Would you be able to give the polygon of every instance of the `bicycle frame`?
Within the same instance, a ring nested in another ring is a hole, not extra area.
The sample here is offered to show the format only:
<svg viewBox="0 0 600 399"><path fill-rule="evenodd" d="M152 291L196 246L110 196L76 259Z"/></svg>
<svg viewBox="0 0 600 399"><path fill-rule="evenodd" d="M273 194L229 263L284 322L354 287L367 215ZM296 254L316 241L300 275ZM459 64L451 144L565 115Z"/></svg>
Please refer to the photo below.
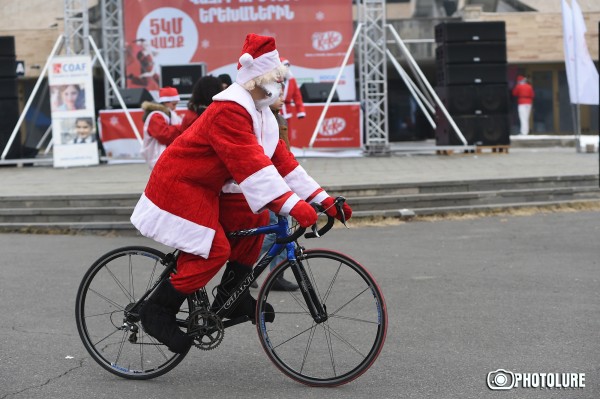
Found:
<svg viewBox="0 0 600 399"><path fill-rule="evenodd" d="M238 299L262 273L279 253L285 249L287 253L287 258L296 280L310 312L316 323L321 323L327 320L327 314L316 294L302 264L297 261L296 256L296 245L294 241L285 243L277 242L289 238L288 231L289 225L286 217L278 216L278 223L276 224L249 229L246 229L228 233L229 237L241 237L276 233L276 239L271 247L258 261L251 271L242 282L238 285L222 307L217 311L217 315L222 317L226 311L236 305ZM245 320L241 320L237 322L248 321L247 316Z"/></svg>

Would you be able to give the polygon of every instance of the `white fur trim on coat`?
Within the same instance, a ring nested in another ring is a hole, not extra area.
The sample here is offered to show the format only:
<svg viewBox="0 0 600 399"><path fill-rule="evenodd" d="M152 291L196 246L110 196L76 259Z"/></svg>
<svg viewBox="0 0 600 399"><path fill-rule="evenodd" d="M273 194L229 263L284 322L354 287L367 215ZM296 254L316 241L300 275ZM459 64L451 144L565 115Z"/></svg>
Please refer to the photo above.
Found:
<svg viewBox="0 0 600 399"><path fill-rule="evenodd" d="M131 222L140 232L143 235L167 246L176 248L182 251L200 256L204 258L208 258L215 234L215 230L192 222L163 210L156 205L143 193L135 208L131 217Z"/></svg>
<svg viewBox="0 0 600 399"><path fill-rule="evenodd" d="M266 205L282 195L290 191L290 187L282 179L274 165L268 165L248 177L239 184L251 210L255 213L258 213L264 209Z"/></svg>
<svg viewBox="0 0 600 399"><path fill-rule="evenodd" d="M283 205L278 213L280 215L284 216L288 216L293 207L301 200L299 196L294 193L287 199Z"/></svg>
<svg viewBox="0 0 600 399"><path fill-rule="evenodd" d="M213 97L213 101L232 101L242 106L248 112L252 119L253 123L253 130L259 144L263 147L265 155L270 158L273 156L279 140L279 127L276 119L269 107L261 111L257 110L253 100L249 92L237 83L234 83L223 91Z"/></svg>
<svg viewBox="0 0 600 399"><path fill-rule="evenodd" d="M295 169L285 176L284 179L288 186L297 194L303 199L305 200L317 190L320 186L305 170L302 166L298 165Z"/></svg>

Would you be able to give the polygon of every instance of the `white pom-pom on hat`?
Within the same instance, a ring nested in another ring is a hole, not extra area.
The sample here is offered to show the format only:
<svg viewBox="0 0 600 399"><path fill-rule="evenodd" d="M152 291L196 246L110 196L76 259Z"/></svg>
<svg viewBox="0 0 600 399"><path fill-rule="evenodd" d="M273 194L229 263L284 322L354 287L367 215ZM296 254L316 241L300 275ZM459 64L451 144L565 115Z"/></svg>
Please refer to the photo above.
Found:
<svg viewBox="0 0 600 399"><path fill-rule="evenodd" d="M254 58L249 53L245 53L241 55L239 59L239 63L244 67L249 67L252 63L254 60Z"/></svg>
<svg viewBox="0 0 600 399"><path fill-rule="evenodd" d="M246 37L238 64L238 72L236 78L237 83L243 85L253 79L268 73L282 65L275 44L275 39L272 37L258 35L250 32Z"/></svg>

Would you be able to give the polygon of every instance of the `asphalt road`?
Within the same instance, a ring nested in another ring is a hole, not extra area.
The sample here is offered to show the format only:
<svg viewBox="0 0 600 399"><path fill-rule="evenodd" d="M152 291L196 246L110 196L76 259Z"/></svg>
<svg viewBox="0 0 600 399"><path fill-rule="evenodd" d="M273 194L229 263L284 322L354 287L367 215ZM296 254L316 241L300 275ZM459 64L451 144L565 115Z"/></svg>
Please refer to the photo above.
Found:
<svg viewBox="0 0 600 399"><path fill-rule="evenodd" d="M75 297L79 282L88 266L103 253L120 246L153 243L145 238L127 237L1 234L2 274L0 281L0 399L69 398L335 398L538 398L582 399L600 397L600 266L598 243L600 236L599 212L579 212L427 222L414 222L385 227L367 227L335 230L318 242L307 242L307 246L332 248L348 254L368 266L383 289L389 313L389 328L385 348L375 365L359 379L342 387L330 389L307 388L285 377L266 359L251 324L228 328L223 345L211 352L193 351L176 369L154 380L140 382L125 380L107 373L90 358L79 339L74 318ZM573 389L516 388L503 392L489 390L486 383L487 374L501 368L516 373L585 373L585 388Z"/></svg>

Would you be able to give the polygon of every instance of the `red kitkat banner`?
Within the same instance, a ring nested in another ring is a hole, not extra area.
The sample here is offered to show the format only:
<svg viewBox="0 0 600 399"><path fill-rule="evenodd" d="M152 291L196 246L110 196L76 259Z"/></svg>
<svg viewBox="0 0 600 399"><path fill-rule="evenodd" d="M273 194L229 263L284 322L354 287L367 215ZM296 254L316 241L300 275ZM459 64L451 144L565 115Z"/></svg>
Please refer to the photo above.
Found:
<svg viewBox="0 0 600 399"><path fill-rule="evenodd" d="M177 65L204 62L208 72L214 75L227 73L235 80L237 64L245 37L249 32L275 37L280 55L291 62L293 73L299 84L306 82L332 82L337 75L353 35L352 0L124 0L124 26L126 46L126 74L128 87L145 87L150 90L159 89L159 65ZM341 101L355 101L354 66L352 56L344 71L337 90Z"/></svg>

